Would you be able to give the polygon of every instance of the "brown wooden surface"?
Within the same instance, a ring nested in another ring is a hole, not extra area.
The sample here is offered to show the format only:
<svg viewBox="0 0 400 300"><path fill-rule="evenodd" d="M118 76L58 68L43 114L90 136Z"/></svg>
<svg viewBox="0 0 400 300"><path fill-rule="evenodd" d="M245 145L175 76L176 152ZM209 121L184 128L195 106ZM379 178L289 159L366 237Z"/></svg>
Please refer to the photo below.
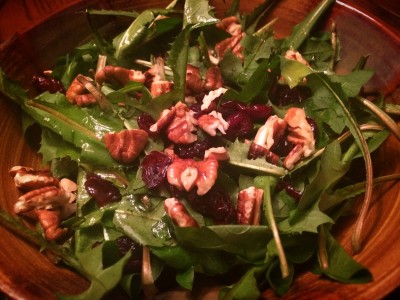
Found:
<svg viewBox="0 0 400 300"><path fill-rule="evenodd" d="M0 37L3 43L0 47L0 66L11 76L29 85L31 76L50 66L54 58L68 50L88 32L75 12L93 4L99 7L117 9L135 3L139 10L147 5L158 6L170 1L126 1L122 0L76 1L59 0L47 1L10 0L0 2ZM400 285L400 241L398 237L400 202L400 184L388 183L377 188L364 235L366 241L364 250L354 257L371 270L375 281L365 285L344 285L321 279L314 275L308 273L297 276L292 289L284 298L291 299L380 299ZM378 88L388 94L394 91L400 85L400 53L399 20L395 13L388 14L387 8L378 7L374 2L365 0L359 1L345 1L374 17L367 17L363 14L355 13L344 5L338 5L330 16L337 23L343 49L341 68L345 69L353 66L360 54L371 54L368 65L377 72L370 84L370 88ZM36 247L28 245L3 228L0 228L0 290L15 299L55 299L55 292L68 293L78 293L87 287L87 282L68 269L55 267L52 262L38 252ZM40 166L39 157L24 142L19 121L19 110L0 95L0 136L4 146L0 148L0 204L2 208L11 211L14 200L19 196L6 170L15 165ZM296 0L282 0L273 13L281 18L276 24L277 35L286 35L295 22L301 19L318 1ZM377 167L376 176L392 173L400 173L400 143L392 136L375 157L374 162ZM336 233L341 242L350 253L350 239L353 219L349 219L336 229ZM243 2L243 8L248 10L262 0ZM201 293L215 299L214 291L211 286L206 292L203 288ZM221 1L214 1L220 12L225 9ZM272 299L277 297L269 290L263 294ZM52 31L62 35L54 37ZM400 104L400 99L396 98L392 100ZM73 6L68 13L64 9Z"/></svg>

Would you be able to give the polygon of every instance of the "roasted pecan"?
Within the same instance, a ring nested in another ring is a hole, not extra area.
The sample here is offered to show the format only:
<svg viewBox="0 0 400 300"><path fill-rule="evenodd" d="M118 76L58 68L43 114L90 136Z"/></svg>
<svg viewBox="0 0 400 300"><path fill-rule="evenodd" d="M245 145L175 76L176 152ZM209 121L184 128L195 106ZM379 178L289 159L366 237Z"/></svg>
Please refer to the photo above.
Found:
<svg viewBox="0 0 400 300"><path fill-rule="evenodd" d="M173 221L177 226L182 227L198 227L198 223L191 217L183 204L176 198L167 198L164 202L164 209L167 214Z"/></svg>
<svg viewBox="0 0 400 300"><path fill-rule="evenodd" d="M269 150L273 145L277 139L281 138L284 134L287 126L286 122L275 115L269 117L263 126L259 128L256 135L254 139L254 143L260 146L262 146Z"/></svg>
<svg viewBox="0 0 400 300"><path fill-rule="evenodd" d="M29 211L33 209L51 209L60 207L68 203L70 198L70 194L66 192L62 189L54 186L47 186L41 188L30 191L20 197L14 205L14 211L16 214L23 213Z"/></svg>
<svg viewBox="0 0 400 300"><path fill-rule="evenodd" d="M223 147L212 147L205 151L204 157L205 159L210 158L215 159L219 161L229 160L229 154L225 148Z"/></svg>
<svg viewBox="0 0 400 300"><path fill-rule="evenodd" d="M184 190L188 191L197 186L197 195L203 195L208 192L215 183L217 178L218 170L218 160L211 158L201 161L196 161L192 159L184 159L176 158L171 165L167 168L167 179L170 184L176 187L180 190Z"/></svg>
<svg viewBox="0 0 400 300"><path fill-rule="evenodd" d="M31 190L47 186L56 186L59 184L59 180L53 177L50 171L46 170L35 170L31 168L22 166L14 166L9 170L9 174L14 178L14 182L17 188L24 190Z"/></svg>
<svg viewBox="0 0 400 300"><path fill-rule="evenodd" d="M86 95L89 97L90 94L84 86L78 79L79 74L72 82L66 92L66 97L71 104L76 104L76 97L82 95ZM90 80L90 78L86 77L88 80Z"/></svg>
<svg viewBox="0 0 400 300"><path fill-rule="evenodd" d="M202 101L201 109L202 111L207 110L211 108L211 104L215 101L227 91L228 90L222 87L221 87L219 88L211 91L206 95L204 97Z"/></svg>
<svg viewBox="0 0 400 300"><path fill-rule="evenodd" d="M207 69L205 77L205 82L204 86L205 90L210 91L218 89L222 87L223 85L223 79L221 73L221 72L218 66L214 66Z"/></svg>
<svg viewBox="0 0 400 300"><path fill-rule="evenodd" d="M164 80L165 81L159 81L153 82L151 83L150 92L153 97L156 97L169 92L173 89L173 82Z"/></svg>
<svg viewBox="0 0 400 300"><path fill-rule="evenodd" d="M240 191L238 195L237 212L237 223L247 225L258 225L260 217L260 209L262 201L263 194L263 190L256 188L253 186L246 189Z"/></svg>
<svg viewBox="0 0 400 300"><path fill-rule="evenodd" d="M146 144L148 139L148 135L146 131L139 129L133 129L127 130L125 129L117 133L107 133L104 138L105 138L105 144L111 156L116 160L123 163L130 163L134 161L138 156L144 148Z"/></svg>
<svg viewBox="0 0 400 300"><path fill-rule="evenodd" d="M158 132L165 127L170 124L175 116L176 112L176 108L174 107L170 108L172 109L167 109L163 110L160 116L156 122L152 125L151 125L149 130L152 132Z"/></svg>
<svg viewBox="0 0 400 300"><path fill-rule="evenodd" d="M228 38L223 40L217 44L216 43L215 50L219 59L222 59L227 51L231 50L233 54L237 57L242 60L244 57L242 51L243 51L243 47L240 43L245 34L241 32L241 34L234 36Z"/></svg>
<svg viewBox="0 0 400 300"><path fill-rule="evenodd" d="M262 146L258 145L257 144L253 142L250 146L248 153L248 159L254 159L258 158L265 157L266 161L269 163L276 165L280 165L280 157L271 151Z"/></svg>
<svg viewBox="0 0 400 300"><path fill-rule="evenodd" d="M212 111L210 114L206 115L202 115L198 120L198 124L200 128L201 128L211 136L216 136L217 132L217 128L222 134L226 134L226 130L229 128L229 124L224 120L221 114L222 113L217 113L216 111Z"/></svg>
<svg viewBox="0 0 400 300"><path fill-rule="evenodd" d="M88 93L90 94L86 94L76 95L75 98L75 102L77 106L82 107L86 107L96 103L97 101L93 94L92 94Z"/></svg>
<svg viewBox="0 0 400 300"><path fill-rule="evenodd" d="M290 49L286 51L285 56L286 59L293 60L297 61L307 66L309 66L309 63L304 59L300 53L300 52Z"/></svg>
<svg viewBox="0 0 400 300"><path fill-rule="evenodd" d="M62 178L59 183L59 187L62 188L65 192L70 194L70 197L68 202L71 203L75 201L76 199L77 184L71 180L67 178Z"/></svg>
<svg viewBox="0 0 400 300"><path fill-rule="evenodd" d="M67 230L66 228L60 228L61 217L60 216L60 211L58 210L54 210L38 209L36 210L35 211L36 215L44 231L44 233L46 240L50 241L55 240L66 234Z"/></svg>
<svg viewBox="0 0 400 300"><path fill-rule="evenodd" d="M240 34L242 31L241 24L240 26L239 20L237 16L228 16L230 17L223 18L220 22L216 24L216 28L217 27L229 33L234 36Z"/></svg>
<svg viewBox="0 0 400 300"><path fill-rule="evenodd" d="M183 102L178 102L175 106L176 110L176 114L171 122L168 127L167 130L168 139L175 143L180 144L189 144L194 142L197 140L197 136L194 132L196 131L197 120L192 116L188 107Z"/></svg>
<svg viewBox="0 0 400 300"><path fill-rule="evenodd" d="M124 86L125 85L132 81L140 83L144 83L146 78L144 74L140 71L138 71L131 69L123 68L125 67L112 66L108 65L101 69L96 73L95 78L96 82L101 85L105 82Z"/></svg>
<svg viewBox="0 0 400 300"><path fill-rule="evenodd" d="M287 112L284 119L288 125L288 133L287 140L294 144L298 144L302 145L304 153L303 152L304 157L308 157L315 149L315 142L314 133L308 121L307 120L306 115L304 110L300 108L290 108Z"/></svg>
<svg viewBox="0 0 400 300"><path fill-rule="evenodd" d="M200 71L200 69L190 64L187 65L186 74L186 89L185 93L187 96L191 95L195 95L200 93L203 91L204 85Z"/></svg>

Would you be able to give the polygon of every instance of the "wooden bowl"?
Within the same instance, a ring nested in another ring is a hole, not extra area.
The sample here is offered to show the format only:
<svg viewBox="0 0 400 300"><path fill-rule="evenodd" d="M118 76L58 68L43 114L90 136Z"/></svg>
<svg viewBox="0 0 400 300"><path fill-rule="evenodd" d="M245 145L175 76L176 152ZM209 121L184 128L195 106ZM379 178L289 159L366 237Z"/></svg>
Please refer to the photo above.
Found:
<svg viewBox="0 0 400 300"><path fill-rule="evenodd" d="M82 13L77 13L87 7L111 9L129 9L133 7L139 11L147 7L163 7L170 1L148 0L144 1L93 0L89 1L60 1L56 3L45 1L52 10L40 12L40 8L27 6L35 11L30 15L34 22L27 25L25 14L16 19L15 26L23 24L21 32L0 44L0 65L9 76L29 87L32 76L52 66L56 58L76 46L88 36L89 30ZM368 284L357 285L353 284L344 285L320 278L310 273L302 273L297 276L290 291L284 298L289 299L373 299L382 298L400 285L400 241L398 237L400 202L400 184L391 182L377 187L374 192L374 199L368 218L366 229L364 233L365 244L362 253L353 256L373 273L373 281ZM339 70L345 72L353 67L360 55L369 55L367 67L375 70L375 75L365 88L380 90L393 102L400 103L399 94L400 74L400 36L394 25L399 21L394 19L383 22L380 16L372 13L373 7L369 1L336 2L322 26L327 26L330 21L335 20L342 48ZM0 228L0 290L10 298L21 299L56 299L56 293L73 294L81 292L89 286L87 281L69 269L57 266L46 256L40 253L36 247L20 239L4 228ZM33 149L28 146L23 137L20 121L20 109L0 94L0 124L2 145L0 149L1 172L0 179L0 200L1 208L7 211L12 211L13 204L19 195L8 172L13 165L40 166L40 158ZM266 21L279 16L274 29L278 37L282 37L290 33L292 26L299 21L315 6L318 1L295 0L283 0L276 5ZM374 157L377 168L375 172L376 176L400 172L400 144L392 135ZM342 244L351 254L350 241L354 217L339 223L336 234ZM204 297L216 298L216 292L209 283L199 288L199 293ZM220 17L230 2L214 1L217 13ZM249 11L261 1L242 1L242 11ZM268 289L262 296L273 298L277 297ZM13 5L13 9L18 9L18 0Z"/></svg>

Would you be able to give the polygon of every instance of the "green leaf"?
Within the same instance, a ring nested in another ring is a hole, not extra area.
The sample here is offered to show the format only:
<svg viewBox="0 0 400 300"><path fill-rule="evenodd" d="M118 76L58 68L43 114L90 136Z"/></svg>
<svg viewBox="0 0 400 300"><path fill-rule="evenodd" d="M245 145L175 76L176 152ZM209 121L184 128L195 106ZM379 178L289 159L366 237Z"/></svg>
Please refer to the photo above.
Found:
<svg viewBox="0 0 400 300"><path fill-rule="evenodd" d="M277 0L264 0L261 4L256 7L250 14L244 17L244 22L243 20L244 26L244 31L248 34L253 34L260 20L273 6L276 1Z"/></svg>
<svg viewBox="0 0 400 300"><path fill-rule="evenodd" d="M317 22L322 16L329 8L329 7L335 3L335 0L322 0L314 9L314 10L309 13L299 24L295 25L292 32L290 36L289 36L284 40L282 45L283 49L291 49L296 50L302 45L303 41L307 38Z"/></svg>
<svg viewBox="0 0 400 300"><path fill-rule="evenodd" d="M185 271L179 272L176 276L176 280L179 285L184 288L188 290L192 290L195 272L193 266Z"/></svg>
<svg viewBox="0 0 400 300"><path fill-rule="evenodd" d="M359 94L362 87L372 76L373 75L373 71L365 70L357 70L345 75L337 75L335 74L330 76L330 78L333 82L340 83L343 90L349 98L350 97L355 97Z"/></svg>
<svg viewBox="0 0 400 300"><path fill-rule="evenodd" d="M211 8L208 0L186 0L185 3L184 9L183 30L189 27L196 28L207 25L219 22L219 19L215 18L210 12Z"/></svg>
<svg viewBox="0 0 400 300"><path fill-rule="evenodd" d="M279 265L279 261L275 260L269 267L267 272L266 273L266 277L268 282L270 286L279 296L283 296L289 289L292 283L294 275L294 268L292 264L289 264L289 276L285 278L282 278L280 271Z"/></svg>
<svg viewBox="0 0 400 300"><path fill-rule="evenodd" d="M6 75L2 69L1 67L0 70L0 92L4 94L4 95L20 105L22 105L23 102L27 100L27 94L25 90L16 82L12 80Z"/></svg>
<svg viewBox="0 0 400 300"><path fill-rule="evenodd" d="M270 174L278 176L283 176L286 174L286 170L284 168L276 166L265 161L265 159L259 158L260 159L251 160L247 158L247 154L250 146L237 140L233 143L232 143L226 148L230 158L226 163L239 168L246 174L246 172L252 173L254 172L258 174Z"/></svg>
<svg viewBox="0 0 400 300"><path fill-rule="evenodd" d="M64 300L93 299L100 299L115 287L121 279L123 269L130 256L130 252L126 252L128 253L116 263L109 267L104 269L101 263L104 244L103 244L88 251L81 253L77 253L77 258L81 264L83 269L85 270L86 276L91 282L90 287L82 293L78 295L67 296L63 295L58 295L59 298Z"/></svg>
<svg viewBox="0 0 400 300"><path fill-rule="evenodd" d="M139 15L124 32L118 35L113 41L113 45L115 49L114 57L118 61L127 55L131 51L135 48L138 43L140 43L144 36L147 29L146 25L153 21L155 17L154 13L152 11L146 10Z"/></svg>
<svg viewBox="0 0 400 300"><path fill-rule="evenodd" d="M245 274L241 277L239 281L233 285L225 288L221 290L219 298L226 300L234 299L238 300L241 299L245 300L250 299L259 299L261 294L258 287L257 281L266 271L270 265L268 262L264 264L259 266L255 266L248 269Z"/></svg>
<svg viewBox="0 0 400 300"><path fill-rule="evenodd" d="M289 85L291 89L292 88L296 86L303 81L305 77L313 72L313 71L309 66L305 65L300 62L293 60L288 59L284 57L281 57L280 63L281 67L281 74Z"/></svg>
<svg viewBox="0 0 400 300"><path fill-rule="evenodd" d="M344 283L367 283L372 281L372 274L364 267L353 259L341 246L329 232L327 232L327 244L328 260L329 266L327 269L323 270L316 266L313 271L319 274L323 274L337 281Z"/></svg>

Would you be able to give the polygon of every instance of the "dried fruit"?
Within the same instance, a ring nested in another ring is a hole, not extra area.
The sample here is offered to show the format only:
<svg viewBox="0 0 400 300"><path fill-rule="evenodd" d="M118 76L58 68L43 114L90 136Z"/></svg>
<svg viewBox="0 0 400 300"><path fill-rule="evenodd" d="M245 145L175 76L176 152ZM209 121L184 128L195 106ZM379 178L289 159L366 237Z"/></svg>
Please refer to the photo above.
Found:
<svg viewBox="0 0 400 300"><path fill-rule="evenodd" d="M84 185L87 192L95 201L100 208L108 204L121 200L122 196L117 186L115 186L112 182L105 179L96 174L92 173L88 173L86 176L86 180Z"/></svg>
<svg viewBox="0 0 400 300"><path fill-rule="evenodd" d="M141 164L142 179L148 188L155 188L161 186L166 180L166 175L168 166L172 163L172 159L167 155L161 152L157 151L152 151L147 155L145 156Z"/></svg>
<svg viewBox="0 0 400 300"><path fill-rule="evenodd" d="M253 128L253 123L251 119L246 113L241 112L237 112L232 114L231 114L226 120L229 126L227 130L226 129L226 134L225 136L228 140L233 141L237 138L242 138L247 136L252 132Z"/></svg>
<svg viewBox="0 0 400 300"><path fill-rule="evenodd" d="M150 137L154 137L158 135L154 132L153 132L150 130L151 126L155 124L156 122L149 114L145 113L141 113L137 118L137 121L139 128L147 132L147 133Z"/></svg>
<svg viewBox="0 0 400 300"><path fill-rule="evenodd" d="M62 83L58 80L54 78L41 76L33 76L32 81L33 84L37 90L41 93L48 91L49 92L53 94L59 92L64 94L67 92L66 91Z"/></svg>
<svg viewBox="0 0 400 300"><path fill-rule="evenodd" d="M193 191L188 193L187 199L191 207L195 210L200 213L204 216L212 219L217 223L221 224L225 224L234 223L236 216L236 211L233 202L230 198L229 194L222 190L216 188L212 188L209 192L203 195L199 195Z"/></svg>
<svg viewBox="0 0 400 300"><path fill-rule="evenodd" d="M132 253L128 261L124 267L123 272L125 274L139 273L141 272L142 262L142 246L139 244L130 239L130 238L126 236L123 236L119 237L115 240L117 245L118 250L121 257L125 255L128 252Z"/></svg>
<svg viewBox="0 0 400 300"><path fill-rule="evenodd" d="M205 154L206 150L212 147L212 142L210 138L206 137L202 140L198 140L192 143L188 144L176 144L174 149L179 157L184 158L198 158L203 159Z"/></svg>

